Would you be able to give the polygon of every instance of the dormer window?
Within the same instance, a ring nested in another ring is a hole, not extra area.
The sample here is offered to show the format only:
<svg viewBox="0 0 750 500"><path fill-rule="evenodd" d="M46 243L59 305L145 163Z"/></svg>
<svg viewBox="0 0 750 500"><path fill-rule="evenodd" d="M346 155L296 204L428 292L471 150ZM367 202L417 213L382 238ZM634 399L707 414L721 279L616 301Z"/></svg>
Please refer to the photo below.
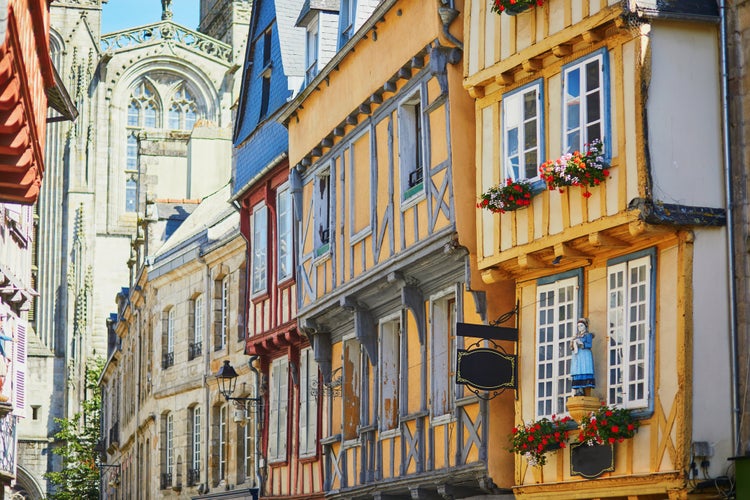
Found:
<svg viewBox="0 0 750 500"><path fill-rule="evenodd" d="M310 83L318 73L318 57L319 37L318 20L316 16L316 20L311 23L307 30L306 43L306 84Z"/></svg>
<svg viewBox="0 0 750 500"><path fill-rule="evenodd" d="M356 18L356 0L341 0L341 6L339 16L340 37L339 44L339 48L345 44L350 39L354 33L354 30Z"/></svg>
<svg viewBox="0 0 750 500"><path fill-rule="evenodd" d="M401 183L402 187L403 199L405 200L423 192L424 170L424 142L421 92L415 92L399 108L398 116L399 124L399 155L402 179Z"/></svg>

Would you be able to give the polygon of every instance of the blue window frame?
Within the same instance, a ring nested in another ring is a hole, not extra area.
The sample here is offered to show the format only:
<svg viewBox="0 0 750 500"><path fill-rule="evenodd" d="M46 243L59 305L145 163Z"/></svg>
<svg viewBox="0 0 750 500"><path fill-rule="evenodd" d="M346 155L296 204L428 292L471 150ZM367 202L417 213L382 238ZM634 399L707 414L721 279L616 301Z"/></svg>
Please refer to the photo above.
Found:
<svg viewBox="0 0 750 500"><path fill-rule="evenodd" d="M608 65L609 55L606 49L602 49L563 67L563 134L562 143L564 152L583 151L586 145L597 139L605 143L605 155L609 133L609 84Z"/></svg>
<svg viewBox="0 0 750 500"><path fill-rule="evenodd" d="M543 89L542 80L538 80L504 95L502 99L502 177L516 180L538 178L538 168L544 157L544 120Z"/></svg>

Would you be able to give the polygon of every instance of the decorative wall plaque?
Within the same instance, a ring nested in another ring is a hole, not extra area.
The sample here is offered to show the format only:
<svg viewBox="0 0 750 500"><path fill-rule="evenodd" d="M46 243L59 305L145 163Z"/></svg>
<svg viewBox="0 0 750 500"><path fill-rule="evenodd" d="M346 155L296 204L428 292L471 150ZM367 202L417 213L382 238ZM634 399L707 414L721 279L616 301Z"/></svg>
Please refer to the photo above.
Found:
<svg viewBox="0 0 750 500"><path fill-rule="evenodd" d="M610 472L614 471L614 453L612 444L595 445L591 446L585 443L573 443L570 447L571 460L570 461L570 470L571 476L578 475L588 479L596 478L605 472Z"/></svg>

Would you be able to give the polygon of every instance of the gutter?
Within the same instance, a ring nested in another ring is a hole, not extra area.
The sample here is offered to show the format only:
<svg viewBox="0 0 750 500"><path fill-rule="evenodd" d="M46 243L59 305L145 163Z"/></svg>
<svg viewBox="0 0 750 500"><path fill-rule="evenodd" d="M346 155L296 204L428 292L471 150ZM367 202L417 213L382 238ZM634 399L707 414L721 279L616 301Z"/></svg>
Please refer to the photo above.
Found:
<svg viewBox="0 0 750 500"><path fill-rule="evenodd" d="M254 461L255 475L254 481L257 486L259 497L263 495L263 479L261 471L260 462L262 458L261 451L261 432L263 417L263 410L261 406L256 413L256 418L254 422L254 429L255 459ZM257 354L249 357L248 362L248 366L255 375L255 398L260 398L260 380L261 376L258 370L255 368L254 363L259 357Z"/></svg>
<svg viewBox="0 0 750 500"><path fill-rule="evenodd" d="M740 439L740 427L743 413L743 409L739 407L740 395L740 386L739 375L737 367L739 362L738 353L737 313L735 304L736 296L735 250L734 233L733 184L731 180L731 156L729 126L729 85L728 64L726 0L719 0L720 18L721 91L722 95L722 105L721 109L723 126L722 131L723 164L725 184L728 252L728 267L729 281L728 285L730 322L729 340L730 347L731 402L732 424L732 441L736 455L742 455Z"/></svg>
<svg viewBox="0 0 750 500"><path fill-rule="evenodd" d="M239 207L234 203L238 200L260 179L275 167L288 157L288 152L284 151L275 158L264 167L249 180L245 184L242 188L232 195L228 202L234 204L238 211Z"/></svg>

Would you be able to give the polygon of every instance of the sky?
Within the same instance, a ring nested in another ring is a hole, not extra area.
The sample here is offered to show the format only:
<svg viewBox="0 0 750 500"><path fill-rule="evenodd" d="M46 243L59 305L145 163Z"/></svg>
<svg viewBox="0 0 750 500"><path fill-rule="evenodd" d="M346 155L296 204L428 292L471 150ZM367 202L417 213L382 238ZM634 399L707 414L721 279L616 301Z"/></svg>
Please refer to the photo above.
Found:
<svg viewBox="0 0 750 500"><path fill-rule="evenodd" d="M102 23L102 33L109 33L160 21L162 8L161 0L108 0L108 3L103 4ZM173 21L192 29L196 29L198 25L199 9L199 0L172 0Z"/></svg>

